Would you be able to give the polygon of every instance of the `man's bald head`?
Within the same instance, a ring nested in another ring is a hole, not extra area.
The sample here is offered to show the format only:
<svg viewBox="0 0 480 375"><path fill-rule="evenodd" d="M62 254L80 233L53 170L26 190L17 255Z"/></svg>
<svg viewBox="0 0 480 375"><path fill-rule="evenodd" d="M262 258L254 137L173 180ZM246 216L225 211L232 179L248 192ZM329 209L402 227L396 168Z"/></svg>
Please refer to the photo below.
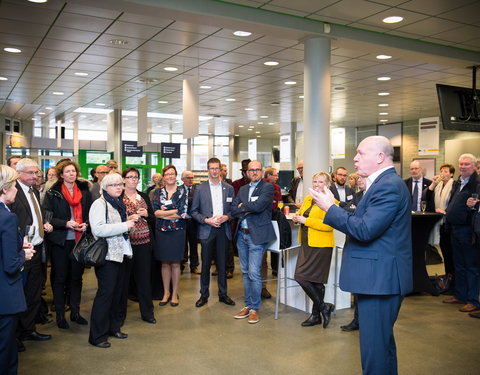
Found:
<svg viewBox="0 0 480 375"><path fill-rule="evenodd" d="M389 166L393 166L393 148L390 142L386 137L380 136L370 136L361 141L357 148L357 153L354 159L355 168L357 169L357 173L361 176L367 177L379 170Z"/></svg>

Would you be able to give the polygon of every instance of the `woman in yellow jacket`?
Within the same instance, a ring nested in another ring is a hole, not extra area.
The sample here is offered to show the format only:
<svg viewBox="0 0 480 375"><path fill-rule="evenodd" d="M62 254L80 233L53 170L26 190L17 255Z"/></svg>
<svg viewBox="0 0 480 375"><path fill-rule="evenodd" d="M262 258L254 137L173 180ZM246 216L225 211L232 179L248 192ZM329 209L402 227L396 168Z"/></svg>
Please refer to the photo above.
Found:
<svg viewBox="0 0 480 375"><path fill-rule="evenodd" d="M313 326L322 323L323 316L323 328L327 327L329 323L331 314L334 308L333 304L324 302L325 287L324 285L328 280L334 242L333 228L323 223L325 215L325 211L321 210L314 202L311 196L307 195L297 214L291 219L296 223L302 224L299 233L299 242L301 245L297 261L294 278L313 302L312 312L308 319L301 323L302 326ZM330 188L330 177L328 173L320 172L313 175L312 188L317 191Z"/></svg>

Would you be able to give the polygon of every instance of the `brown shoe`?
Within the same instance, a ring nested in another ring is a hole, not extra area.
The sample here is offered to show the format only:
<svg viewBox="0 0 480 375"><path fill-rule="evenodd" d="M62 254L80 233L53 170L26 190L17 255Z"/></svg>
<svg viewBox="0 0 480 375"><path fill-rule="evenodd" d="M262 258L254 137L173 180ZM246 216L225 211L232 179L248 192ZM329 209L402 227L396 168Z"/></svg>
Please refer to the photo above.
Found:
<svg viewBox="0 0 480 375"><path fill-rule="evenodd" d="M193 270L192 268L191 273L198 275L202 274L201 273L201 271L200 271L196 268L194 269Z"/></svg>
<svg viewBox="0 0 480 375"><path fill-rule="evenodd" d="M243 307L241 311L234 316L235 319L243 319L249 317L250 312L251 310L247 307Z"/></svg>
<svg viewBox="0 0 480 375"><path fill-rule="evenodd" d="M480 310L480 308L472 304L468 303L469 304L466 304L459 309L459 311L464 312L470 312L468 313L475 311Z"/></svg>
<svg viewBox="0 0 480 375"><path fill-rule="evenodd" d="M464 304L464 302L455 297L450 297L445 299L441 302L448 304Z"/></svg>
<svg viewBox="0 0 480 375"><path fill-rule="evenodd" d="M470 312L469 315L470 317L475 318L476 318L480 319L480 312Z"/></svg>
<svg viewBox="0 0 480 375"><path fill-rule="evenodd" d="M270 293L266 288L262 288L261 295L262 298L266 299L270 299L272 297Z"/></svg>
<svg viewBox="0 0 480 375"><path fill-rule="evenodd" d="M233 272L227 272L226 275L227 280L228 279L232 279L233 277Z"/></svg>
<svg viewBox="0 0 480 375"><path fill-rule="evenodd" d="M253 324L260 322L258 321L260 320L258 311L251 309L250 312L248 319L248 323Z"/></svg>

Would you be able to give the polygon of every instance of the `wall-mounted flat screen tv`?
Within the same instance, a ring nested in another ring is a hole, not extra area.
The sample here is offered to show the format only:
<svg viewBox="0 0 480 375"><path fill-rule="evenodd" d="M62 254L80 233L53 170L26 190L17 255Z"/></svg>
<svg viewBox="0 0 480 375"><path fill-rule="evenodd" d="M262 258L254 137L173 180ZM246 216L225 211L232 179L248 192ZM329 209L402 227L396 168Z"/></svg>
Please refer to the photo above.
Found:
<svg viewBox="0 0 480 375"><path fill-rule="evenodd" d="M471 88L460 87L438 84L436 85L443 128L447 130L473 131L480 132L480 105L478 93Z"/></svg>

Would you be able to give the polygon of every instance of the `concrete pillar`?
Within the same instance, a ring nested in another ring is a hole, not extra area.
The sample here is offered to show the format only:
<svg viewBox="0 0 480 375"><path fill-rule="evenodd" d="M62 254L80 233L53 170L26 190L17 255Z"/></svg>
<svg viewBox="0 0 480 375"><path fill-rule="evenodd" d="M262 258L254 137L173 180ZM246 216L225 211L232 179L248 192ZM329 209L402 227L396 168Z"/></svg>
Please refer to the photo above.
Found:
<svg viewBox="0 0 480 375"><path fill-rule="evenodd" d="M323 171L328 172L330 156L330 112L331 100L330 96L331 84L330 61L330 40L325 38L316 37L305 40L304 46L304 134L304 196L308 194L308 189L311 185L312 177L316 172Z"/></svg>

